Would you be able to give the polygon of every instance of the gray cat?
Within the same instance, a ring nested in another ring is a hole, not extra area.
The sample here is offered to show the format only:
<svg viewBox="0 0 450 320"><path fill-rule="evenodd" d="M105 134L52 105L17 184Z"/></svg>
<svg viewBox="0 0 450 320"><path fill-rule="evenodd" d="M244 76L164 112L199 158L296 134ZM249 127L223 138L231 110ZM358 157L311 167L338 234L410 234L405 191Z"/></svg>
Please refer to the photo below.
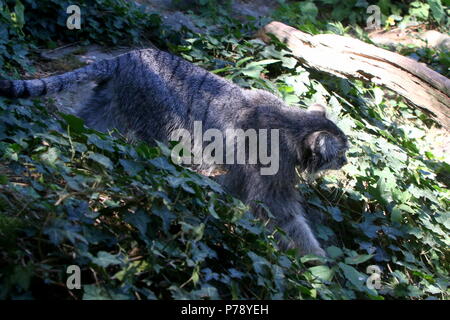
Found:
<svg viewBox="0 0 450 320"><path fill-rule="evenodd" d="M259 217L268 218L267 212L260 203L264 203L275 218L269 220L269 227L280 226L289 236L289 240L285 237L279 238L282 248L297 248L300 254L312 254L326 256L307 222L304 200L296 189L297 179L295 168L308 174L315 174L326 169L339 169L346 163L347 139L343 132L331 121L327 119L322 106L314 105L307 111L286 106L279 98L266 91L244 89L174 55L155 49L147 49L130 52L109 60L104 60L64 74L41 79L31 80L0 81L0 95L10 97L30 97L56 93L89 81L94 81L98 84L90 100L78 115L91 127L100 131L116 128L131 139L143 140L153 144L154 139L167 143L175 129L183 129L192 132L195 121L201 121L204 131L214 127L222 132L229 128L279 130L279 171L273 175L260 174L261 163L224 165L227 173L217 179L224 188L248 204Z"/></svg>

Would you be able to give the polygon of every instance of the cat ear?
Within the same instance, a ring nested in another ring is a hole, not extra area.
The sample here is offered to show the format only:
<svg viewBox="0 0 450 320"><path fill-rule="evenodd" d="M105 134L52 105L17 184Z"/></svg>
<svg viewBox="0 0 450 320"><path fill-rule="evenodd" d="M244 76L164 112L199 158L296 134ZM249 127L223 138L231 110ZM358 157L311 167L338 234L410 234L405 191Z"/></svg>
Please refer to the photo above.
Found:
<svg viewBox="0 0 450 320"><path fill-rule="evenodd" d="M314 113L323 117L326 117L326 110L324 106L320 104L314 103L316 104L312 104L308 109L308 112Z"/></svg>

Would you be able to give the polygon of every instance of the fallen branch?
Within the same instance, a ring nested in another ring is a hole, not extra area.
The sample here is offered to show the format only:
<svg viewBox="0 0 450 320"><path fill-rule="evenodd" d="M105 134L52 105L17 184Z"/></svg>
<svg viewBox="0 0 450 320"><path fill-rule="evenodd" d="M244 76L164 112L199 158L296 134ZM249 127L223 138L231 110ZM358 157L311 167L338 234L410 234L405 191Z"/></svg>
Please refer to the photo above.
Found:
<svg viewBox="0 0 450 320"><path fill-rule="evenodd" d="M313 36L279 22L273 21L260 30L258 36L268 44L271 39L268 34L273 35L288 46L292 52L306 67L335 75L341 78L362 80L380 85L392 90L405 98L412 104L428 112L435 121L448 130L450 129L450 80L444 76L430 69L424 64L390 51L382 49L353 38L330 34L322 34Z"/></svg>

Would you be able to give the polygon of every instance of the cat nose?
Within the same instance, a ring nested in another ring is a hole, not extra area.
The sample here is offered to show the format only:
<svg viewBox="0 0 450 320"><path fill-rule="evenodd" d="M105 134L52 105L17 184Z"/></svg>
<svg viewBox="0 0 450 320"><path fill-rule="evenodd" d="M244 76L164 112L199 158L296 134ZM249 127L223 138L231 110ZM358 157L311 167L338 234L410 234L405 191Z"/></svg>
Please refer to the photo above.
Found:
<svg viewBox="0 0 450 320"><path fill-rule="evenodd" d="M346 165L347 163L348 165L348 161L346 157L343 157L342 161L340 162L342 162L342 166Z"/></svg>

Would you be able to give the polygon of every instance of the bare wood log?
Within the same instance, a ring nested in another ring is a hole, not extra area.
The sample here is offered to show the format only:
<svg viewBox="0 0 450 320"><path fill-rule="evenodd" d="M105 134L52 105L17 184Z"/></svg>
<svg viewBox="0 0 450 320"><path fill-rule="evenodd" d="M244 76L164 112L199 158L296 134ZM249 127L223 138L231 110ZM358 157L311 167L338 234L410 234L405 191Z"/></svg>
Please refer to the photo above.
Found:
<svg viewBox="0 0 450 320"><path fill-rule="evenodd" d="M450 80L444 76L430 69L424 64L398 54L352 38L330 34L322 34L313 36L274 20L259 31L258 36L268 44L271 39L268 34L273 35L288 46L292 52L306 67L335 75L341 78L369 81L394 91L402 96L412 104L428 112L435 121L448 130L450 130Z"/></svg>

